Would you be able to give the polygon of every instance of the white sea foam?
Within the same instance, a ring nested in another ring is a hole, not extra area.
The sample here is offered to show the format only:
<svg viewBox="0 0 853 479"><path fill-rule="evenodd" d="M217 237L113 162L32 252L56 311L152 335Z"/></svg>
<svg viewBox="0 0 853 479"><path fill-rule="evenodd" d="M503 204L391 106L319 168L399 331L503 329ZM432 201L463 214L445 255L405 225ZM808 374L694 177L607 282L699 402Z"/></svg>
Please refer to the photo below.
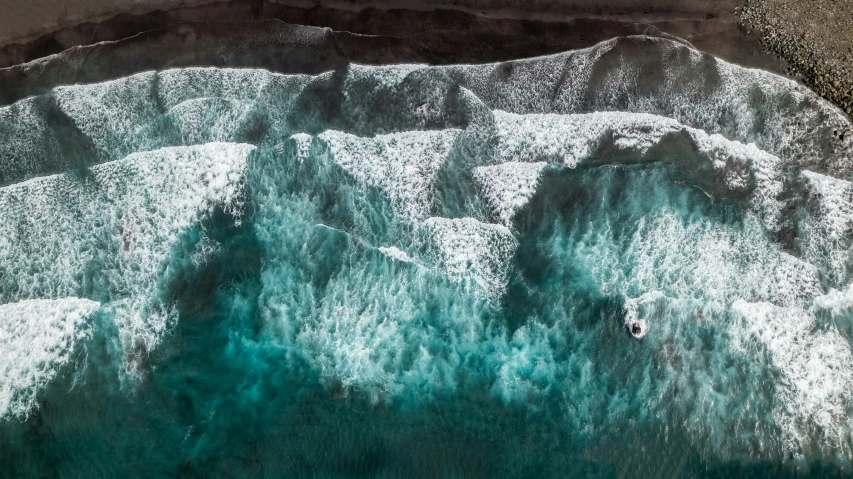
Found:
<svg viewBox="0 0 853 479"><path fill-rule="evenodd" d="M200 144L217 141L234 141L249 121L253 104L249 102L236 100L215 99L198 99L188 100L177 105L169 110L165 117L175 128L180 138L180 144L185 145Z"/></svg>
<svg viewBox="0 0 853 479"><path fill-rule="evenodd" d="M846 313L853 312L853 283L845 289L839 290L833 288L825 295L815 298L813 305L813 309L827 311L836 316Z"/></svg>
<svg viewBox="0 0 853 479"><path fill-rule="evenodd" d="M195 67L169 70L157 73L157 91L158 99L166 110L172 108L184 102L192 100L214 98L231 101L242 102L248 102L257 98L276 76L282 76L265 70L253 69L232 69Z"/></svg>
<svg viewBox="0 0 853 479"><path fill-rule="evenodd" d="M629 150L640 156L645 155L650 148L658 144L665 135L682 130L683 126L671 119L653 115L612 112L564 115L554 114L538 114L518 115L501 111L495 111L495 121L499 143L496 151L499 156L497 162L542 161L553 163L560 163L572 168L594 156L604 144L611 144L623 150Z"/></svg>
<svg viewBox="0 0 853 479"><path fill-rule="evenodd" d="M450 219L433 217L426 220L425 225L430 233L432 245L435 250L436 260L450 276L458 278L470 276L493 297L498 297L503 293L506 286L510 263L518 245L517 241L509 230L502 225L483 223L471 218Z"/></svg>
<svg viewBox="0 0 853 479"><path fill-rule="evenodd" d="M411 64L387 65L378 67L353 64L348 67L342 90L346 98L352 95L365 96L387 92L400 84L403 79L414 71L428 67L422 64Z"/></svg>
<svg viewBox="0 0 853 479"><path fill-rule="evenodd" d="M0 189L0 259L4 300L72 296L93 287L111 299L130 298L117 320L128 344L139 340L148 348L154 346L172 317L165 308L152 308L150 302L156 295L156 284L164 272L170 252L183 230L202 219L217 207L237 217L241 214L243 179L247 156L254 147L241 144L211 143L195 147L177 147L130 155L124 159L92 167L86 177L59 175L37 178Z"/></svg>
<svg viewBox="0 0 853 479"><path fill-rule="evenodd" d="M240 107L229 114L237 117L244 121L253 115L257 115L255 119L279 131L287 127L287 117L291 110L291 104L314 78L307 75L284 75L256 69L204 68L184 68L158 72L156 90L158 101L166 111L180 108L185 102L207 104L216 100ZM215 137L204 131L202 132L209 141L226 139L225 134L235 135L243 124L238 123L231 126L230 131L223 129L219 137ZM203 112L207 116L211 116L213 112ZM211 103L215 106L223 103Z"/></svg>
<svg viewBox="0 0 853 479"><path fill-rule="evenodd" d="M529 404L531 395L560 383L560 377L567 365L556 358L556 350L550 346L549 339L554 331L533 320L516 330L506 342L493 342L499 358L496 380L491 391L506 402L516 401ZM591 363L587 362L585 367L591 367ZM578 383L572 386L579 387Z"/></svg>
<svg viewBox="0 0 853 479"><path fill-rule="evenodd" d="M746 144L735 141L730 141L718 134L708 135L703 131L690 129L688 130L702 155L712 162L714 173L720 177L723 187L734 193L747 193L754 187L749 197L749 204L753 211L759 215L768 229L775 231L780 225L782 204L779 199L784 189L783 160L760 149L754 143Z"/></svg>
<svg viewBox="0 0 853 479"><path fill-rule="evenodd" d="M831 240L836 241L845 237L849 237L853 229L853 183L809 171L802 171L801 175L805 179L811 195L813 195L819 209L818 216L824 223L825 233Z"/></svg>
<svg viewBox="0 0 853 479"><path fill-rule="evenodd" d="M478 184L486 200L502 224L509 227L516 213L528 203L535 193L543 170L548 166L546 162L530 163L508 162L497 165L478 167L474 169L473 178Z"/></svg>
<svg viewBox="0 0 853 479"><path fill-rule="evenodd" d="M398 261L410 263L414 260L405 252L394 246L390 246L388 247L379 247L378 250L387 256Z"/></svg>
<svg viewBox="0 0 853 479"><path fill-rule="evenodd" d="M672 40L636 36L609 40L587 49L500 64L430 67L422 65L400 65L377 67L351 65L343 75L342 94L354 117L372 121L363 101L381 101L380 96L394 94L407 109L405 117L420 116L422 125L442 119L443 102L453 81L465 91L470 91L489 108L521 114L542 113L578 114L595 110L646 113L664 116L697 129L745 143L755 142L762 150L805 166L816 165L837 176L849 169L852 142L831 144L831 131L849 129L851 123L842 113L796 82L759 70L742 68L713 58ZM212 99L253 104L270 124L282 125L282 116L288 114L290 103L308 83L329 78L329 74L315 76L278 74L256 69L182 68L157 73L145 72L100 84L57 87L54 94L61 108L96 145L106 159L116 159L132 152L166 145L164 138L157 138L158 116L186 101ZM396 91L403 80L415 73L420 80L432 76L436 81L418 84L417 92ZM653 77L648 76L648 58L661 60ZM16 132L6 143L24 141L27 135Z"/></svg>
<svg viewBox="0 0 853 479"><path fill-rule="evenodd" d="M398 213L409 219L424 219L428 214L432 199L431 190L436 175L441 165L445 162L458 135L459 130L444 130L440 131L419 131L381 135L374 138L363 138L348 134L329 130L318 137L327 142L331 150L335 163L364 183L379 188L387 194Z"/></svg>
<svg viewBox="0 0 853 479"><path fill-rule="evenodd" d="M771 364L783 375L778 385L774 418L785 434L785 447L799 455L815 439L830 447L846 449L848 421L847 412L853 404L853 356L848 342L834 330L814 331L815 317L807 311L799 308L783 308L767 303L751 303L740 301L734 303L733 309L738 319L733 324L731 333L735 347L747 354L769 353Z"/></svg>
<svg viewBox="0 0 853 479"><path fill-rule="evenodd" d="M572 108L561 110L553 108L555 92L565 95L572 95L578 104L586 92L591 68L604 51L604 48L590 48L573 52L519 60L498 64L451 66L443 67L454 75L458 82L471 91L491 108L520 114L550 112L556 111L563 113L580 111L577 104L571 103Z"/></svg>
<svg viewBox="0 0 853 479"><path fill-rule="evenodd" d="M198 115L187 119L191 120L206 119L198 133L205 139L194 142L215 141L235 141L248 125L269 127L276 133L284 131L290 126L287 118L291 111L291 106L306 85L322 76L312 77L305 75L287 75L274 73L264 70L246 69L194 68L186 68L159 72L157 76L157 92L159 102L165 110L171 112L191 109ZM233 123L214 117L220 111L235 119ZM181 117L175 124L181 132L187 129ZM183 144L191 144L192 138L185 138Z"/></svg>
<svg viewBox="0 0 853 479"><path fill-rule="evenodd" d="M136 151L155 148L160 146L161 139L151 131L152 121L156 121L162 111L154 91L156 74L152 72L144 72L129 77L101 83L88 85L62 86L55 89L54 94L60 107L74 122L81 131L93 142L104 160L116 160Z"/></svg>
<svg viewBox="0 0 853 479"><path fill-rule="evenodd" d="M570 168L590 162L598 163L613 156L614 151L604 152L611 147L622 152L618 158L608 160L628 163L665 160L679 167L692 182L715 193L739 196L748 194L750 205L761 217L769 229L776 230L779 225L781 205L777 199L783 190L782 161L776 157L761 150L753 144L747 145L683 125L671 119L644 113L606 112L567 115L545 114L519 115L497 111L495 117L497 141L495 163L516 162L545 162L562 164ZM680 152L677 157L659 157L649 154L651 149L661 143L666 138L679 133L692 142L695 152Z"/></svg>
<svg viewBox="0 0 853 479"><path fill-rule="evenodd" d="M309 80L306 75L283 75L253 69L184 68L157 72L143 72L125 78L94 84L56 87L54 94L61 109L95 145L100 155L99 161L118 159L137 151L145 151L161 147L200 144L213 141L234 141L253 114L261 115L260 120L281 128L291 103ZM173 126L178 138L163 135Z"/></svg>
<svg viewBox="0 0 853 479"><path fill-rule="evenodd" d="M834 286L845 285L849 280L853 267L851 253L853 246L853 183L804 170L801 174L806 187L807 200L806 211L800 224L801 232L798 241L804 256L822 267Z"/></svg>
<svg viewBox="0 0 853 479"><path fill-rule="evenodd" d="M691 298L727 305L739 299L756 302L767 301L783 306L806 306L816 297L823 293L815 267L791 255L778 251L766 237L763 228L753 219L746 219L742 230L721 227L710 222L685 223L671 212L663 212L650 220L641 220L637 231L625 249L620 245L612 244L607 230L588 233L577 246L579 256L586 260L593 277L605 293L631 297L657 290L672 298Z"/></svg>
<svg viewBox="0 0 853 479"><path fill-rule="evenodd" d="M746 143L755 142L761 149L790 161L797 161L801 166L820 165L836 176L849 171L853 149L849 141L843 149L827 148L821 141L830 137L833 130L843 131L851 127L851 123L840 110L796 82L762 70L743 68L712 57L672 40L639 36L607 40L590 48L513 62L506 64L444 67L492 109L522 114L539 113L581 113L593 111L615 111L653 114L671 118L685 125ZM654 64L650 78L650 59L660 61Z"/></svg>
<svg viewBox="0 0 853 479"><path fill-rule="evenodd" d="M286 338L295 343L298 350L307 352L307 360L316 367L322 377L340 385L339 395L346 395L350 388L357 388L378 403L391 398L410 398L412 394L429 396L443 391L452 392L458 387L458 352L466 350L476 351L478 342L482 340L484 325L473 313L481 308L484 300L471 302L464 298L446 303L437 322L426 309L425 299L437 293L433 273L422 268L403 268L392 272L393 279L379 278L365 270L353 270L352 274L333 277L327 288L329 293L319 297L313 307L295 310L290 303L280 310L282 317L297 325Z"/></svg>
<svg viewBox="0 0 853 479"><path fill-rule="evenodd" d="M358 130L375 134L394 132L404 130L428 130L442 125L446 127L457 124L458 119L454 120L453 108L448 100L454 90L451 80L432 67L421 64L402 64L378 66L369 66L350 64L347 68L342 80L341 90L340 117L347 123L356 125Z"/></svg>
<svg viewBox="0 0 853 479"><path fill-rule="evenodd" d="M100 306L98 302L77 298L64 298L52 300L26 300L14 303L0 305L0 419L10 416L25 417L37 406L37 395L56 375L63 366L73 360L75 345L89 335L89 329L85 326L89 318Z"/></svg>
<svg viewBox="0 0 853 479"><path fill-rule="evenodd" d="M770 74L732 66L666 40L633 39L609 41L587 50L497 65L352 67L313 77L279 75L259 70L184 69L138 75L97 85L62 87L54 92L59 106L99 150L101 160L125 159L93 167L84 177L51 176L0 189L0 299L57 298L94 290L108 298L126 344L152 347L174 319L174 312L156 299L174 261L186 258L199 265L219 247L203 234L192 254L169 254L181 245L180 234L219 207L239 218L246 157L252 146L216 144L124 155L174 142L191 143L235 139L253 121L284 139L294 131L290 105L308 83L341 90L340 114L329 125L355 125L363 135L408 128L422 130L368 137L330 130L321 134L336 164L361 183L385 192L397 214L428 233L429 250L440 272L460 281L471 280L488 294L454 298L452 308L476 308L504 293L517 241L506 227L468 218L428 218L436 175L450 154L484 151L469 171L498 221L507 226L535 193L546 165L594 166L614 155L619 162L669 161L692 182L712 194L747 198L748 209L740 223L720 225L698 213L686 218L666 208L645 212L633 238L614 238L622 223L596 222L572 239L554 238L553 251L571 251L573 265L605 294L625 298L625 320L659 332L683 318L734 308L738 316L729 329L737 347L756 363L764 351L782 378L775 414L793 450L801 449L817 425L829 442L841 436L851 389L850 348L835 331L816 332L815 314L845 314L850 308L850 288L824 295L817 273L848 259L851 204L849 183L809 172L801 175L814 205L802 225L801 259L780 251L765 235L779 227L784 172L791 166L816 165L837 176L849 169L849 153L824 140L829 129L850 127L849 121L805 88ZM494 348L495 392L507 400L526 401L531 390L552 387L567 368L550 343L564 336L532 319L509 338L485 336L479 315L463 309L444 311L446 323L430 325L419 305L447 280L427 268L400 268L391 286L356 268L330 279L328 294L305 288L306 303L288 304L292 296L270 299L307 358L327 379L386 393L455 386L460 350L475 350L487 339ZM0 110L0 122L19 122L1 132L0 167L15 180L45 171L58 146L32 99ZM671 346L691 377L678 384L699 403L689 430L721 428L731 397L714 390L712 369L725 370L732 351L683 351ZM658 73L631 56L630 41L666 58ZM311 160L318 141L302 133L294 135L299 164ZM278 219L281 203L262 203L263 222ZM413 261L409 255L393 245L377 249L394 260ZM288 213L310 215L311 199L293 200ZM682 156L655 159L671 139ZM276 225L262 241L276 242L287 226ZM466 130L436 130L443 122L467 125ZM159 127L178 133L177 140L158 135ZM593 365L587 364L581 377L594 377ZM843 274L836 272L835 287L844 287ZM272 284L273 297L287 284ZM642 345L655 347L653 334ZM18 158L34 158L32 168ZM690 380L702 384L690 393ZM569 319L558 327L572 329Z"/></svg>
<svg viewBox="0 0 853 479"><path fill-rule="evenodd" d="M297 160L300 164L306 160L310 160L309 154L310 154L312 142L314 137L305 133L298 133L289 137L296 143L296 149L295 153L297 157Z"/></svg>
<svg viewBox="0 0 853 479"><path fill-rule="evenodd" d="M624 322L630 333L635 337L639 339L643 337L647 334L649 326L648 322L650 309L654 309L654 305L659 302L665 300L666 296L660 291L655 290L644 294L636 298L626 298L623 306L625 313ZM639 328L639 332L634 331L635 326Z"/></svg>
<svg viewBox="0 0 853 479"><path fill-rule="evenodd" d="M845 131L853 126L847 116L839 109L803 85L793 80L759 69L744 68L715 58L721 78L722 86L709 104L711 112L703 112L697 108L690 112L691 119L706 117L696 125L704 129L713 128L712 122L728 114L737 117L737 129L731 134L723 130L719 133L745 141L754 141L763 149L775 155L798 163L803 167L819 167L834 175L845 175L851 171L850 163L853 158L853 143L848 139L841 149L841 141L828 148L820 143L831 136L833 130ZM691 55L698 57L703 54L691 50ZM676 105L681 98L676 97L673 101Z"/></svg>
<svg viewBox="0 0 853 479"><path fill-rule="evenodd" d="M24 179L28 176L40 174L45 169L55 168L61 164L61 149L58 141L51 133L36 98L29 98L9 106L0 108L0 185Z"/></svg>

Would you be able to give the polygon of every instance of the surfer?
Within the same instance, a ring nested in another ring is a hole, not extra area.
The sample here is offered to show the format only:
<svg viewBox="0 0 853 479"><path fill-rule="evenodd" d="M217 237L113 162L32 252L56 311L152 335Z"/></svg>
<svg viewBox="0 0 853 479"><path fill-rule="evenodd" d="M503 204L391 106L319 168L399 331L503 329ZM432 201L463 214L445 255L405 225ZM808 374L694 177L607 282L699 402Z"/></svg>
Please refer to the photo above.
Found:
<svg viewBox="0 0 853 479"><path fill-rule="evenodd" d="M632 324L631 331L632 335L639 338L642 332L642 329L639 323L640 322L635 322Z"/></svg>

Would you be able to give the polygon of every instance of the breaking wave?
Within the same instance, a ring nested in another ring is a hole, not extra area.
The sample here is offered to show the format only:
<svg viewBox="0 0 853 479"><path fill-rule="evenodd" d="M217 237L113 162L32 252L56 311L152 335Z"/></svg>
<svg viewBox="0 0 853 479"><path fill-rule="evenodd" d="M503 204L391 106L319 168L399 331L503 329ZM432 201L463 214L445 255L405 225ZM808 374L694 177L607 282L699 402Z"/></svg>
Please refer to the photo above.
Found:
<svg viewBox="0 0 853 479"><path fill-rule="evenodd" d="M351 67L315 76L209 68L146 72L100 84L65 86L0 109L0 413L6 418L4 444L17 437L11 421L39 414L40 398L146 397L156 393L190 402L176 431L163 426L157 442L183 446L159 453L167 471L188 461L207 462L208 472L252 469L220 458L228 442L213 430L232 431L250 415L255 439L272 435L270 417L300 401L363 401L367 410L482 416L485 432L493 415L513 409L554 423L571 453L595 463L620 446L620 429L654 445L682 440L700 461L822 461L849 468L853 447L853 299L853 182L853 140L837 135L852 126L842 113L796 83L765 72L731 65L670 40L630 36L558 55L488 65ZM165 424L172 403L147 399ZM404 427L382 415L382 427L403 435ZM10 447L6 460L38 457ZM256 451L269 462L283 456ZM302 472L323 465L314 457Z"/></svg>

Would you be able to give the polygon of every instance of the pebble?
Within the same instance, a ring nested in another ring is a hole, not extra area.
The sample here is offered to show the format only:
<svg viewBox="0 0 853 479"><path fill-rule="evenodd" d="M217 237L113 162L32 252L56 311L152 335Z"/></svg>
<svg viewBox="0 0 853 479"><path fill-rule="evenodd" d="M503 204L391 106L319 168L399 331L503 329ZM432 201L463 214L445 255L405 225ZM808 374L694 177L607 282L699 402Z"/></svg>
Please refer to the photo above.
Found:
<svg viewBox="0 0 853 479"><path fill-rule="evenodd" d="M796 0L745 0L744 6L737 11L746 30L759 35L766 48L788 62L792 76L800 78L817 93L838 106L849 114L853 116L853 71L849 69L850 61L843 49L853 52L853 47L848 47L850 26L853 22L853 0L814 0L807 2ZM788 21L793 17L799 18L797 22Z"/></svg>

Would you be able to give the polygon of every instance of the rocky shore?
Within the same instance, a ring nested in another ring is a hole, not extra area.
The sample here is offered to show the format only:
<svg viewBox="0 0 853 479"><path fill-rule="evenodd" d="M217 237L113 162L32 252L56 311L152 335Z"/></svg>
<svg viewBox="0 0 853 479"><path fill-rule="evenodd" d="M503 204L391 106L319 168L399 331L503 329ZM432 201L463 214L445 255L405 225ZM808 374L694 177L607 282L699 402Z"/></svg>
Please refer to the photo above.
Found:
<svg viewBox="0 0 853 479"><path fill-rule="evenodd" d="M823 97L837 105L848 114L853 114L853 0L746 0L744 6L737 11L747 31L756 32L767 49L785 60L789 65L789 75L798 78Z"/></svg>

